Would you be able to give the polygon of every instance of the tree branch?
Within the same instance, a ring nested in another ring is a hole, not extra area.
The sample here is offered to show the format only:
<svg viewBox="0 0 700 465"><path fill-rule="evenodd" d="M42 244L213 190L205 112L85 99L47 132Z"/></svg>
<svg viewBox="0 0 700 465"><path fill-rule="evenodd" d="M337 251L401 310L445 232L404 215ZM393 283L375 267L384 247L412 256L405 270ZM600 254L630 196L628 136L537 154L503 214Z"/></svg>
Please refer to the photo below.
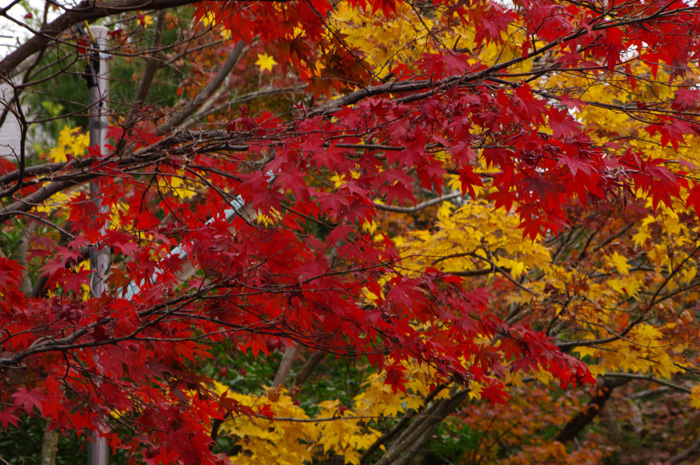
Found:
<svg viewBox="0 0 700 465"><path fill-rule="evenodd" d="M409 461L414 459L416 454L425 444L429 440L437 426L450 414L459 407L461 403L467 395L470 390L467 389L456 392L450 399L443 399L435 402L420 419L413 423L399 438L376 463L375 465L387 465L391 464L400 465L406 465Z"/></svg>
<svg viewBox="0 0 700 465"><path fill-rule="evenodd" d="M412 207L401 207L386 205L376 202L373 203L377 209L386 211L404 213L414 213L431 206L442 202L462 197L461 192L454 192L450 194L445 195L423 202Z"/></svg>
<svg viewBox="0 0 700 465"><path fill-rule="evenodd" d="M0 61L0 80L6 80L13 73L16 68L32 55L39 52L45 48L73 25L87 21L92 21L112 15L141 10L159 10L193 4L194 0L119 0L108 2L100 2L84 0L74 8L68 10L57 18L44 26L32 37Z"/></svg>
<svg viewBox="0 0 700 465"><path fill-rule="evenodd" d="M299 372L296 376L292 384L291 389L301 386L309 377L325 356L325 352L319 351L315 351L312 355L307 361Z"/></svg>
<svg viewBox="0 0 700 465"><path fill-rule="evenodd" d="M160 126L156 131L159 136L167 133L179 126L205 102L207 101L222 84L227 76L231 73L247 48L243 41L239 41L233 48L228 57L217 74L193 100L187 104L170 118L167 122Z"/></svg>
<svg viewBox="0 0 700 465"><path fill-rule="evenodd" d="M686 449L668 460L669 465L675 465L679 464L692 457L697 455L700 450L700 438L698 438Z"/></svg>
<svg viewBox="0 0 700 465"><path fill-rule="evenodd" d="M647 381L671 388L678 391L687 393L691 393L691 389L685 387L668 381L650 376L628 373L615 373L607 374L606 372L605 378L617 378L630 380L634 380Z"/></svg>
<svg viewBox="0 0 700 465"><path fill-rule="evenodd" d="M162 38L166 17L166 10L161 10L157 17L155 30L151 47L152 53L146 58L147 64L143 74L136 94L133 101L134 105L132 108L130 116L134 113L136 107L145 101L154 79L157 72L161 67L161 63L155 56L162 42Z"/></svg>
<svg viewBox="0 0 700 465"><path fill-rule="evenodd" d="M364 464L380 447L402 431L405 426L414 418L418 416L418 412L412 411L408 413L388 431L373 443L363 454L360 459L360 463ZM424 400L424 404L426 405L430 404L437 395L445 389L445 384L440 384L428 394ZM423 414L427 414L427 410L424 410Z"/></svg>
<svg viewBox="0 0 700 465"><path fill-rule="evenodd" d="M554 439L564 444L572 440L589 424L593 421L610 397L614 388L628 383L631 379L623 379L613 380L605 377L594 390L594 393L590 402L573 418L568 422Z"/></svg>

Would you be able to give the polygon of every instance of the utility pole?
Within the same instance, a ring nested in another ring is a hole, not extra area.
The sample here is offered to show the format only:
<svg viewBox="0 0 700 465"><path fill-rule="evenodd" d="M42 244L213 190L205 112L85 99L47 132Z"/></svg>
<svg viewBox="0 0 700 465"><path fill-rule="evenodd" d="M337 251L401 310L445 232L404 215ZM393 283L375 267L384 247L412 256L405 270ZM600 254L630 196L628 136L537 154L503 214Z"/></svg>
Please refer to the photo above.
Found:
<svg viewBox="0 0 700 465"><path fill-rule="evenodd" d="M108 107L109 83L109 70L107 56L108 29L103 26L92 26L87 29L91 39L91 49L89 53L85 76L89 92L89 125L90 145L99 147L101 155L106 155L105 145L107 132L109 125ZM110 265L109 250L95 243L90 250L91 277L90 281L91 297L101 298L105 290L105 281ZM87 465L108 465L108 449L106 439L100 435L100 431L94 430L91 435L87 450L88 456ZM90 183L90 192L91 198L95 203L99 212L103 212L99 179Z"/></svg>

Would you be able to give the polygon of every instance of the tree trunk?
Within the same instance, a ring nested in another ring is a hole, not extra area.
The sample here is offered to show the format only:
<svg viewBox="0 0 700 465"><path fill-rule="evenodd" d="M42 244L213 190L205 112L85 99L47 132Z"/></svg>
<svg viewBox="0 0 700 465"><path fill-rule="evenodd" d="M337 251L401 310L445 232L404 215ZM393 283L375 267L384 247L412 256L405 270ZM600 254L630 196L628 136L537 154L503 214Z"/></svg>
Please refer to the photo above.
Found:
<svg viewBox="0 0 700 465"><path fill-rule="evenodd" d="M57 429L48 429L51 427L51 423L47 420L46 428L43 435L42 444L40 465L55 465L58 446L59 435Z"/></svg>

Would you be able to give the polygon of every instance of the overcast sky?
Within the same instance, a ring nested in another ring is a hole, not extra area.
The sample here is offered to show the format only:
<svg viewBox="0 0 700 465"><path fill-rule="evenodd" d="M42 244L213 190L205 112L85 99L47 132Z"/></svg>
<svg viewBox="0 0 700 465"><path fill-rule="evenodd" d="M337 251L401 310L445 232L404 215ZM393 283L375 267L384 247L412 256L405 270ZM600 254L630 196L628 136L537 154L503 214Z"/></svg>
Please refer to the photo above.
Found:
<svg viewBox="0 0 700 465"><path fill-rule="evenodd" d="M29 31L4 17L0 17L0 57L3 57L20 43L28 37ZM24 17L29 12L20 4L16 4L9 12L9 16L19 21L25 21ZM28 0L27 2L36 14L42 15L44 7L44 0ZM3 8L12 3L13 0L0 0L0 8ZM49 12L49 18L56 16L60 12ZM60 3L66 4L65 1Z"/></svg>
<svg viewBox="0 0 700 465"><path fill-rule="evenodd" d="M27 35L26 31L23 31L18 25L3 17L0 17L0 55L5 56L10 50L18 44L17 40L26 37ZM26 10L20 5L16 5L9 11L9 15L17 19L21 20L26 13ZM0 7L5 7L12 2L10 0L0 0ZM33 4L39 3L35 0L32 0Z"/></svg>

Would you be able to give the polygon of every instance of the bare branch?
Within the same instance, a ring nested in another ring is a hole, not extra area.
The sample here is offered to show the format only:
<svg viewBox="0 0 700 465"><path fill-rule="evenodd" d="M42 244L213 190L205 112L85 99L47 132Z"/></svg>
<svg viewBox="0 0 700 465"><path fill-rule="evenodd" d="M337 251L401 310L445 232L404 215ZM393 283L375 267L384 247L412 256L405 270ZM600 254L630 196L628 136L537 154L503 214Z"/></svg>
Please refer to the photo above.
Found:
<svg viewBox="0 0 700 465"><path fill-rule="evenodd" d="M205 102L211 97L224 81L227 76L231 73L238 62L247 49L247 47L243 41L239 41L233 48L228 57L217 74L194 99L176 113L165 123L156 130L157 134L162 135L167 133L179 126Z"/></svg>
<svg viewBox="0 0 700 465"><path fill-rule="evenodd" d="M700 438L697 438L688 448L669 459L668 462L671 465L676 465L681 463L695 456L697 456L700 451Z"/></svg>
<svg viewBox="0 0 700 465"><path fill-rule="evenodd" d="M431 206L443 202L462 197L461 192L455 192L445 195L423 202L412 207L401 207L386 205L376 202L374 202L375 207L380 210L403 213L414 213Z"/></svg>
<svg viewBox="0 0 700 465"><path fill-rule="evenodd" d="M151 87L156 74L161 67L161 63L154 55L161 45L163 30L165 24L166 14L166 10L161 10L157 17L153 40L151 48L154 51L146 58L147 64L143 74L136 94L134 98L134 108L143 102L146 98ZM136 110L132 109L131 114Z"/></svg>
<svg viewBox="0 0 700 465"><path fill-rule="evenodd" d="M6 80L13 73L18 66L31 56L45 48L73 25L87 21L92 21L116 14L147 9L159 10L191 4L194 0L119 0L108 2L99 2L84 0L74 8L68 10L53 21L41 28L39 32L9 54L0 62L0 80Z"/></svg>
<svg viewBox="0 0 700 465"><path fill-rule="evenodd" d="M555 438L555 440L564 443L570 442L598 415L600 411L609 399L614 389L629 382L631 379L624 379L612 380L607 378L599 379L599 386L594 388L594 393L590 402L573 418L568 422Z"/></svg>
<svg viewBox="0 0 700 465"><path fill-rule="evenodd" d="M313 372L325 356L325 353L321 351L315 351L312 355L307 361L299 372L296 376L292 384L291 389L301 386L309 377Z"/></svg>

